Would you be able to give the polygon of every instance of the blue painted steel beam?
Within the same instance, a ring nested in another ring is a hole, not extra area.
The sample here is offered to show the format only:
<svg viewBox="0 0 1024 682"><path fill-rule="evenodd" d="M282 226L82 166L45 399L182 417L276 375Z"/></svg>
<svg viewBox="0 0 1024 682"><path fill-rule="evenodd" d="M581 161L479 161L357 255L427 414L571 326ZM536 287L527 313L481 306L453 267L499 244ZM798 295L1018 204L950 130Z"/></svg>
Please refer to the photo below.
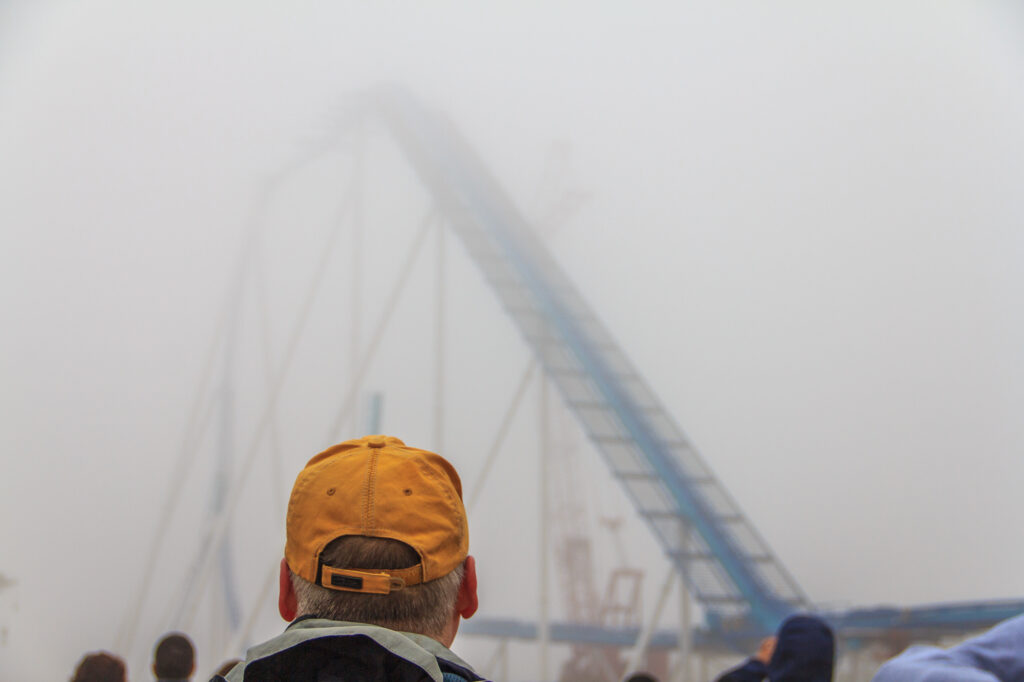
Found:
<svg viewBox="0 0 1024 682"><path fill-rule="evenodd" d="M634 646L640 634L640 628L618 628L595 626L561 622L550 623L550 638L552 642L570 644L581 644L627 648ZM460 634L464 635L493 637L503 639L537 640L540 630L536 623L514 619L484 618L474 618L463 622L460 626ZM652 634L649 647L653 649L675 649L679 646L677 630L663 629ZM718 640L705 629L694 630L695 643L702 645L714 645Z"/></svg>
<svg viewBox="0 0 1024 682"><path fill-rule="evenodd" d="M765 632L773 630L792 609L790 605L774 597L730 538L717 524L712 511L683 475L667 446L654 437L655 430L625 391L558 295L540 263L551 269L556 266L544 262L542 247L531 239L525 221L483 165L450 126L435 120L432 114L418 105L406 92L391 90L382 94L378 100L383 115L421 178L445 208L460 207L469 211L475 224L488 232L503 248L505 256L520 275L548 324L574 353L654 470L669 490L679 511L702 537L749 607L749 617Z"/></svg>
<svg viewBox="0 0 1024 682"><path fill-rule="evenodd" d="M928 639L943 635L986 629L1004 620L1024 613L1024 600L939 604L908 608L880 607L818 614L832 626L839 638L848 641L884 640L895 632L907 633L912 639ZM550 624L550 640L561 643L613 646L626 648L634 646L640 634L639 628L619 628L558 622ZM540 633L536 623L510 618L477 618L462 622L460 633L467 635L526 640L536 640ZM694 645L699 648L720 648L726 646L741 652L750 650L763 634L756 628L724 633L707 628L693 630ZM653 649L674 649L679 646L677 630L663 628L652 635L649 646Z"/></svg>
<svg viewBox="0 0 1024 682"><path fill-rule="evenodd" d="M943 630L956 631L987 628L1001 621L1024 613L1024 600L1001 600L997 601L959 603L944 603L904 608L863 608L847 611L822 614L837 630L843 632L904 630Z"/></svg>

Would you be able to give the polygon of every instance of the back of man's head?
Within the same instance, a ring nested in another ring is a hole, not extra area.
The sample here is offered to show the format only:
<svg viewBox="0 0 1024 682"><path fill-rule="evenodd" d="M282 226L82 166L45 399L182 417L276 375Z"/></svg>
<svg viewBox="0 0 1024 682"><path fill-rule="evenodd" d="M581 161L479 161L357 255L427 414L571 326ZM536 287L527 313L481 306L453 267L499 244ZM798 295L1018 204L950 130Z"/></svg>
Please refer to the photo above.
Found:
<svg viewBox="0 0 1024 682"><path fill-rule="evenodd" d="M125 665L121 659L107 652L100 651L88 654L80 661L71 682L125 682L126 676L126 670Z"/></svg>
<svg viewBox="0 0 1024 682"><path fill-rule="evenodd" d="M332 620L374 624L398 631L416 632L430 636L436 636L442 633L450 620L463 574L461 565L444 576L418 585L408 586L385 595L367 593L339 591L311 583L292 573L292 582L297 596L300 615L311 615ZM407 545L390 539L347 536L332 541L321 554L326 566L344 569L370 569L376 571L407 568L416 564L419 559L415 551Z"/></svg>
<svg viewBox="0 0 1024 682"><path fill-rule="evenodd" d="M425 634L443 641L456 613L468 618L475 609L475 572L468 556L468 525L462 501L461 482L453 466L437 454L406 446L400 439L383 436L370 436L336 445L313 457L298 476L289 502L281 610L286 620L301 615L379 625L391 629ZM464 581L472 583L472 608L465 608ZM286 606L286 593L290 589L294 595L293 607Z"/></svg>
<svg viewBox="0 0 1024 682"><path fill-rule="evenodd" d="M793 615L784 621L777 632L775 647L768 665L768 679L772 682L831 682L834 666L835 640L831 629L822 619L809 615Z"/></svg>
<svg viewBox="0 0 1024 682"><path fill-rule="evenodd" d="M176 679L181 680L190 678L194 670L194 648L189 638L184 634L175 632L168 634L161 638L154 649L153 662L153 671L157 679Z"/></svg>

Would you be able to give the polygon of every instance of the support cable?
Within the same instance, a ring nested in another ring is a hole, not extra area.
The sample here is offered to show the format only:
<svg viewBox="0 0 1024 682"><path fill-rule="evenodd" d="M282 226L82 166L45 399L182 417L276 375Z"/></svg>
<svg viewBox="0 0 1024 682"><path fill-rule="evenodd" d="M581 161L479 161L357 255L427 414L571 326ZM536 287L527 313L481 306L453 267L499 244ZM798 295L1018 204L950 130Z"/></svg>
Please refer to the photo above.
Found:
<svg viewBox="0 0 1024 682"><path fill-rule="evenodd" d="M250 213L245 231L248 237L233 268L232 284L220 315L215 326L214 338L206 354L200 375L200 380L189 415L177 463L161 507L157 529L152 536L138 594L131 601L135 608L130 609L116 640L116 650L127 652L131 649L141 613L148 597L152 578L159 555L159 549L165 537L184 488L184 481L195 460L201 436L205 434L205 428L198 432L197 423L200 419L199 406L204 396L210 391L216 357L226 334L233 303L238 299L247 271L254 238L261 225L259 218L265 211L265 207L275 185L282 181L283 174L279 173L269 179Z"/></svg>
<svg viewBox="0 0 1024 682"><path fill-rule="evenodd" d="M504 668L507 661L508 639L502 638L491 657L480 669L487 678L500 679L507 679L507 676L500 675L499 665Z"/></svg>
<svg viewBox="0 0 1024 682"><path fill-rule="evenodd" d="M390 293L385 308L372 337L358 370L350 383L350 389L327 433L327 442L334 442L338 440L343 422L354 407L362 381L378 348L404 289L436 214L435 210L430 210L421 222L420 230L415 239L414 243L400 269L400 275L395 287Z"/></svg>
<svg viewBox="0 0 1024 682"><path fill-rule="evenodd" d="M145 554L147 560L142 572L142 581L126 617L123 621L116 639L115 650L127 652L131 650L141 614L147 600L161 544L166 535L184 486L184 481L195 460L199 444L211 420L215 400L209 400L204 411L199 413L199 407L208 390L213 373L213 361L224 330L223 325L218 324L214 343L204 364L200 386L195 396L186 431L179 452L179 456L160 509L157 528L151 537L149 550ZM221 319L226 320L227 314Z"/></svg>
<svg viewBox="0 0 1024 682"><path fill-rule="evenodd" d="M496 435L487 455L483 466L472 487L466 507L471 515L478 501L487 478L498 453L503 445L519 407L528 388L538 363L535 356L531 355L529 363L521 377L515 394L503 418Z"/></svg>
<svg viewBox="0 0 1024 682"><path fill-rule="evenodd" d="M674 678L678 682L691 682L692 676L691 660L693 648L693 621L691 613L692 599L685 577L680 571L679 576L680 617L679 632L679 664L677 673ZM683 523L680 528L680 539L679 544L680 548L685 550L690 544L690 530L688 524Z"/></svg>
<svg viewBox="0 0 1024 682"><path fill-rule="evenodd" d="M675 566L670 564L656 603L651 615L648 621L639 635L628 661L625 672L625 677L640 670L645 655L652 636L658 624L663 609L668 600L673 585L676 581L678 574Z"/></svg>
<svg viewBox="0 0 1024 682"><path fill-rule="evenodd" d="M266 386L268 391L273 389L273 358L270 329L270 319L263 244L262 239L257 248L256 258L257 262L255 275L257 304L259 311L262 353ZM283 457L280 434L280 424L275 410L272 416L269 435L270 447L271 483L273 502L278 512L278 518L284 518L285 510L285 501L279 481L284 480L282 463Z"/></svg>
<svg viewBox="0 0 1024 682"><path fill-rule="evenodd" d="M351 271L351 335L349 371L352 377L358 372L362 331L362 287L364 254L363 253L363 190L365 169L365 121L360 121L354 144L351 193L352 197L352 243L350 267ZM353 431L357 429L356 416L353 410L351 425Z"/></svg>
<svg viewBox="0 0 1024 682"><path fill-rule="evenodd" d="M176 589L172 590L159 623L172 623L175 619L175 609L181 606L181 595L188 594L198 571L198 557L202 555L202 550L196 557L182 578ZM200 430L200 437L194 440L194 449L198 451L198 444L210 425L217 403L216 396L211 396ZM136 607L141 609L141 603Z"/></svg>
<svg viewBox="0 0 1024 682"><path fill-rule="evenodd" d="M435 284L435 353L434 442L434 449L439 452L444 452L445 353L444 355L445 337L445 226L442 220L437 220Z"/></svg>
<svg viewBox="0 0 1024 682"><path fill-rule="evenodd" d="M220 659L225 660L237 656L250 638L261 611L260 607L269 602L272 590L280 569L279 563L273 563L259 591L256 606L250 609L246 620L222 653Z"/></svg>
<svg viewBox="0 0 1024 682"><path fill-rule="evenodd" d="M230 488L230 492L220 518L216 520L208 534L210 541L203 545L208 549L200 564L200 587L205 584L212 565L210 548L215 548L223 541L258 451L258 446L262 441L269 425L270 415L276 407L276 403L296 348L301 325L296 327L289 341L283 363L275 379L272 392L246 449L246 458ZM345 403L332 428L332 436L352 406L359 381L366 370L382 337L417 256L429 231L430 221L426 218L402 270L402 274L371 344L367 351L363 364ZM310 302L308 298L299 317L300 323L304 324ZM325 267L318 267L314 280L321 280ZM326 265L326 251L321 259L321 266ZM190 623L194 615L194 607L188 619ZM434 216L432 211L427 218Z"/></svg>
<svg viewBox="0 0 1024 682"><path fill-rule="evenodd" d="M261 240L257 253L257 297L260 315L262 347L267 388L271 390L273 382L268 295L265 278L265 266L263 244ZM228 658L241 649L250 638L260 612L260 607L268 601L280 567L273 563L244 622L224 651L222 658ZM283 480L282 463L282 449L280 443L279 425L276 418L272 420L270 436L271 444L272 487L275 506L278 510L278 518L283 519L285 515L285 500L282 487L276 484ZM353 180L352 200L353 230L353 241L357 243L359 227L356 184ZM343 215L343 211L339 211L339 221Z"/></svg>
<svg viewBox="0 0 1024 682"><path fill-rule="evenodd" d="M551 447L550 416L548 394L548 382L541 380L539 387L539 432L540 440L538 468L539 508L539 543L540 547L539 558L539 602L538 633L540 668L541 680L550 680L549 673L550 628L549 597L550 592L549 567L550 540L549 535L549 489L548 469Z"/></svg>
<svg viewBox="0 0 1024 682"><path fill-rule="evenodd" d="M195 587L195 594L201 593L207 579L212 562L209 557L223 541L228 525L253 465L261 444L275 417L278 400L314 302L323 280L343 221L339 221L329 234L327 242L322 250L308 289L287 342L284 357L270 388L270 393L254 432L244 452L246 458L230 485L229 494L220 517L214 521L207 534L208 541L204 541L199 566L199 581ZM185 625L190 625L194 618L198 597L185 619ZM189 600L187 594L182 603Z"/></svg>

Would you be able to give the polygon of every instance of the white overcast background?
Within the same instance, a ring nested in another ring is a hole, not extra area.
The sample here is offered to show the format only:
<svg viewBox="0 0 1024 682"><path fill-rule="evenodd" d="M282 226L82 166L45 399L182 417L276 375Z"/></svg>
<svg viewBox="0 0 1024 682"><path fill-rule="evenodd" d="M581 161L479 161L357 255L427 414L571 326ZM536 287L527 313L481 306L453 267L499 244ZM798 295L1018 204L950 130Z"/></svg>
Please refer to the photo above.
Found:
<svg viewBox="0 0 1024 682"><path fill-rule="evenodd" d="M1024 268L1024 15L1015 2L428 3L247 3L0 2L0 457L0 573L15 583L0 592L0 678L65 679L84 651L110 647L135 593L249 214L267 178L331 131L335 114L351 94L380 82L400 83L452 118L527 214L538 218L563 195L583 198L546 237L558 259L804 590L816 603L836 607L1022 597L1024 588L1020 500L1024 438ZM471 481L527 356L522 345L450 234L451 285L445 451ZM485 615L536 617L536 457L522 434L514 452L501 454L472 523ZM386 390L384 430L429 447L431 360L384 347L378 379L425 396L411 407ZM305 407L345 389L301 379L338 360L329 341L313 336L294 382L279 495L324 437L301 427ZM260 521L240 527L236 555L245 597L281 550L281 524ZM314 223L338 202L327 168L277 206L279 223ZM174 585L194 556L200 525L183 519L160 545L162 571ZM592 452L583 452L595 523L597 515L629 515ZM379 204L423 201L395 159L380 164L372 191ZM631 562L648 567L648 596L666 568L643 526L629 521ZM306 281L318 252L282 247L266 256L285 280ZM190 477L181 514L200 524L212 484L202 468ZM140 680L166 592L143 622L130 662L132 679ZM387 283L406 246L395 241L367 255L367 270ZM333 291L315 311L321 321L345 306L346 255L332 264ZM430 304L403 310L404 338L432 339ZM463 637L454 648L478 663L493 650L488 642ZM386 229L411 236L419 214L396 209ZM270 604L255 636L267 638L282 627ZM201 649L199 679L221 662ZM282 305L277 347L283 347L289 306ZM424 263L421 290L433 281Z"/></svg>

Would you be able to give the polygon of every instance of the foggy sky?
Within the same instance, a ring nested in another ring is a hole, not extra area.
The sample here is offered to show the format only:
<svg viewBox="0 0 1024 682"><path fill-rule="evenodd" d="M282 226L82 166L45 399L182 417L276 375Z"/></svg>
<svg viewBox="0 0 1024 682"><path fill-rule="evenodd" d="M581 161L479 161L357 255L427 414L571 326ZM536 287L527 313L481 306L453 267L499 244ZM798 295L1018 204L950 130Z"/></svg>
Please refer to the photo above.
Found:
<svg viewBox="0 0 1024 682"><path fill-rule="evenodd" d="M1009 4L966 2L776 6L717 3L487 7L453 2L418 8L395 3L280 6L274 3L179 4L164 8L97 2L0 5L0 310L3 314L0 571L18 583L0 594L0 676L13 679L61 678L86 650L110 647L140 571L253 205L269 177L331 134L346 96L379 82L401 82L454 120L526 213L541 220L566 193L584 197L547 239L566 270L798 582L817 604L845 606L1019 597L1024 591L1018 501L1024 467L1021 278L1024 161L1023 16ZM477 480L479 460L528 356L451 234L445 252L450 271L447 444L466 482ZM535 594L506 567L511 546L534 571L536 461L528 435L497 462L472 527L486 615L530 617ZM348 355L327 332L342 334L349 267L343 242L332 266L311 339L303 346L285 410L296 425L284 435L283 492L303 462L327 442L308 405L327 415ZM285 347L294 294L304 286L344 179L344 157L334 157L279 196L267 257L276 274L275 349ZM418 266L419 293L407 301L371 381L410 388L406 405L388 391L386 430L429 447L430 352L426 339L414 356L398 340L433 333L418 305L429 306L431 275L426 261ZM383 225L368 240L367 272L389 283L419 217L415 187L395 159L373 157L379 177L368 193ZM181 522L161 550L168 577L191 558L209 495L208 470L190 476ZM248 586L281 549L270 496L252 501L268 515L239 532ZM588 451L593 516L630 513ZM629 543L637 562L649 565L648 594L666 569L657 549L634 519ZM488 656L488 646L461 640L455 648ZM263 492L275 486L265 466L254 475ZM508 524L501 510L519 504L521 524ZM260 637L281 627L270 609ZM364 338L380 308L367 304ZM388 154L386 144L371 138L370 153ZM562 160L552 181L544 175L553 158ZM272 538L257 548L264 522Z"/></svg>

